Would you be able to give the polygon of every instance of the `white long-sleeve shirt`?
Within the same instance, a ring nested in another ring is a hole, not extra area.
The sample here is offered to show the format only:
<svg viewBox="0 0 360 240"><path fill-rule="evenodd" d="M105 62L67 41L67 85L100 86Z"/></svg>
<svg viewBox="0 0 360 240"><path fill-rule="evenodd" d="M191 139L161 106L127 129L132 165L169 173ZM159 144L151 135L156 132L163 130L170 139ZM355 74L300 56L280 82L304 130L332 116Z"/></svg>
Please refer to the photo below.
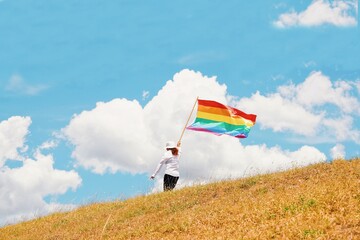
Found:
<svg viewBox="0 0 360 240"><path fill-rule="evenodd" d="M151 176L155 177L158 172L159 172L161 168L165 163L166 167L165 174L167 174L175 177L179 177L179 167L180 149L178 155L172 155L172 152L170 151L166 151L162 157L153 175Z"/></svg>

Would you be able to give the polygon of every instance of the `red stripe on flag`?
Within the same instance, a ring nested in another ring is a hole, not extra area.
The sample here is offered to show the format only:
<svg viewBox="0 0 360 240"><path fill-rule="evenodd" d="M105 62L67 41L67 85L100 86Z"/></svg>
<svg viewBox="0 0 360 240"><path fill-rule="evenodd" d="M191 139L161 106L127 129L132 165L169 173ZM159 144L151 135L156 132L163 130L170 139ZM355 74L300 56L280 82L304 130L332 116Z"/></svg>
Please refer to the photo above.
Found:
<svg viewBox="0 0 360 240"><path fill-rule="evenodd" d="M202 106L209 107L211 107L225 109L231 113L233 115L240 116L246 119L251 120L255 124L257 115L253 114L248 114L237 109L229 106L224 105L218 102L209 100L202 100L198 99L198 104Z"/></svg>

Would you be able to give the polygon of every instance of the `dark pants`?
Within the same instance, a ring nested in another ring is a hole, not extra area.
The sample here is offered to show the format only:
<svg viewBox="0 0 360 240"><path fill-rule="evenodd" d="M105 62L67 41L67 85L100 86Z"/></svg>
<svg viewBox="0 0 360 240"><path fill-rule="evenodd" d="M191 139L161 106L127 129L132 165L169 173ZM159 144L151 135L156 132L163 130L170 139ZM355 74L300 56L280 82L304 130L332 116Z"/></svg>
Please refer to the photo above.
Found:
<svg viewBox="0 0 360 240"><path fill-rule="evenodd" d="M174 189L179 178L180 177L176 177L166 174L164 176L164 183L163 187L164 191L170 191Z"/></svg>

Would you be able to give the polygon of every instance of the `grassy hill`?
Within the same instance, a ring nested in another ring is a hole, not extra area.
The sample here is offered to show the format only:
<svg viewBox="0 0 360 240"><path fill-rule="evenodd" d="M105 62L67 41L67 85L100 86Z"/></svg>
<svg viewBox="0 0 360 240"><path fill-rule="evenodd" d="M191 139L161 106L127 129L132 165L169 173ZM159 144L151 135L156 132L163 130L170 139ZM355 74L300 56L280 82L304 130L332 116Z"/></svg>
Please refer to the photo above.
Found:
<svg viewBox="0 0 360 240"><path fill-rule="evenodd" d="M138 197L124 201L92 204L67 213L59 213L27 222L5 227L0 229L0 239L138 239L360 239L360 159L354 159L350 161L337 160L332 163L323 163L279 173L261 175L249 178L229 181L224 181L211 184L185 188L171 192L161 193Z"/></svg>

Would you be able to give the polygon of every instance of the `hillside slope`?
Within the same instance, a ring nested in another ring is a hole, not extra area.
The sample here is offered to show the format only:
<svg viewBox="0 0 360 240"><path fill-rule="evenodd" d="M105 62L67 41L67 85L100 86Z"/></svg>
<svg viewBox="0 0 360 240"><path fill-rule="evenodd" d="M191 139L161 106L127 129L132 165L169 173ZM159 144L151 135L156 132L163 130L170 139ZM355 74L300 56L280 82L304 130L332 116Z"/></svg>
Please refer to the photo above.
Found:
<svg viewBox="0 0 360 240"><path fill-rule="evenodd" d="M122 201L107 203L92 204L67 213L60 213L0 229L0 239L182 239L360 239L360 159L354 159L350 161L338 160L330 164L324 163L284 172L257 176L240 180L226 181L205 185L196 186L170 192L149 195Z"/></svg>

